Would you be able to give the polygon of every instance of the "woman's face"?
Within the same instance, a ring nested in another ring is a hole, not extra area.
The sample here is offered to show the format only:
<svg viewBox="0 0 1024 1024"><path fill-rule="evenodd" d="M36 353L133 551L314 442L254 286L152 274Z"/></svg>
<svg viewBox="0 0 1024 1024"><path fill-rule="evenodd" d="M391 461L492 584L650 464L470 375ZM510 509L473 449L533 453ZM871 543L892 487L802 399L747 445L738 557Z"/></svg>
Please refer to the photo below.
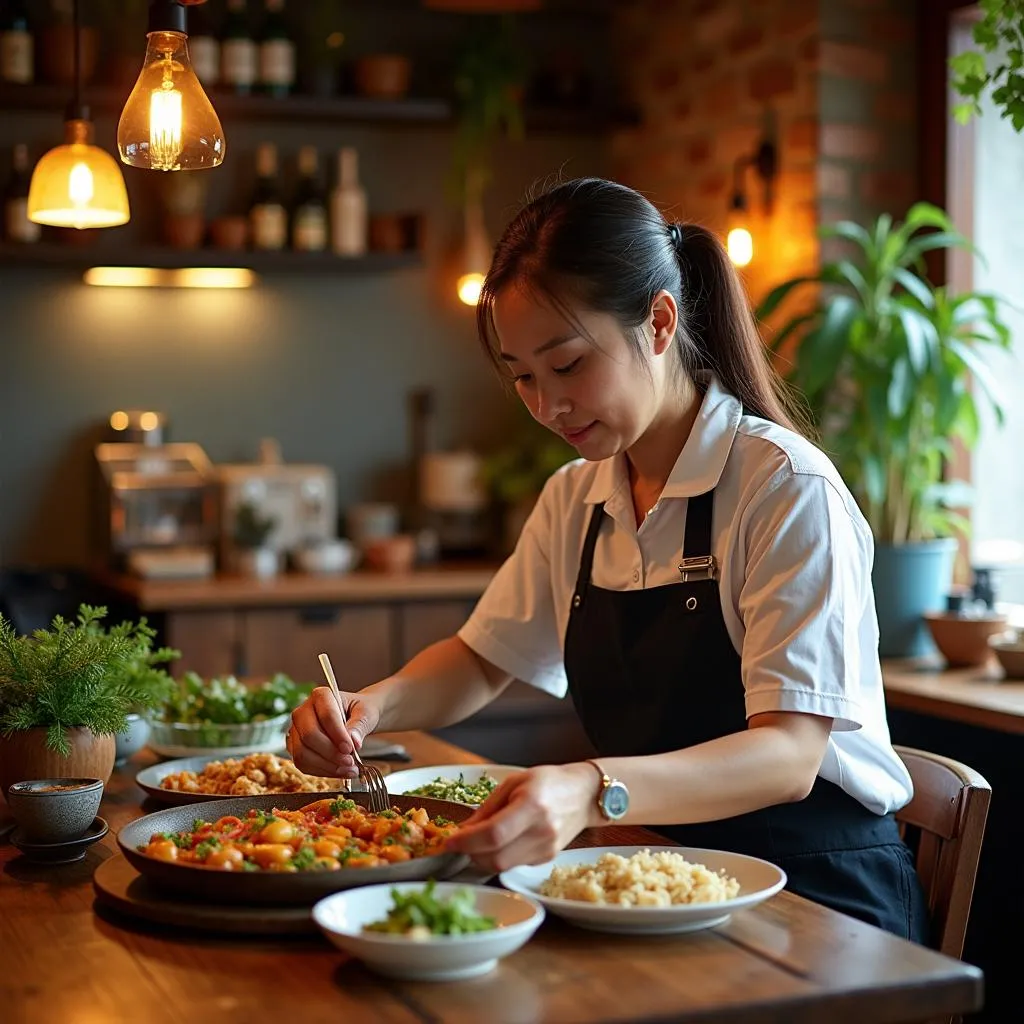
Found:
<svg viewBox="0 0 1024 1024"><path fill-rule="evenodd" d="M573 309L578 324L571 323L549 304L514 285L501 291L495 298L493 313L501 357L515 383L515 388L535 420L573 444L583 458L593 461L604 459L630 448L644 433L657 414L662 387L658 384L667 360L638 357L618 322L611 315ZM653 332L644 325L645 349Z"/></svg>

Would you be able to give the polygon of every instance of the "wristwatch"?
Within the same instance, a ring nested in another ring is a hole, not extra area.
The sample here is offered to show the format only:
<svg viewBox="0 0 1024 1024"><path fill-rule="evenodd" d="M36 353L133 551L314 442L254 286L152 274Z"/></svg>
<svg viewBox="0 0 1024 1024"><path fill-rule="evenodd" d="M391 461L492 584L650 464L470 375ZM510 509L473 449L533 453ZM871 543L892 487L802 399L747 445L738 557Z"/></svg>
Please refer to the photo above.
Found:
<svg viewBox="0 0 1024 1024"><path fill-rule="evenodd" d="M597 803L599 811L606 820L617 821L625 816L629 807L629 791L624 783L607 775L601 767L595 760L587 759L587 763L591 764L598 772L601 778L601 788L597 795Z"/></svg>

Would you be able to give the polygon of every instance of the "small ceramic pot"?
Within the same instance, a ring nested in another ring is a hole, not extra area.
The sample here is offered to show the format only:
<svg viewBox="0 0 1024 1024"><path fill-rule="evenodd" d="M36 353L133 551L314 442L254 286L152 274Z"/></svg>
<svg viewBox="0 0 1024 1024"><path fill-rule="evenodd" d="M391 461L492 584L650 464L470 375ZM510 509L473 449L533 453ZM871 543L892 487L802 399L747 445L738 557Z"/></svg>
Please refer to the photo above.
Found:
<svg viewBox="0 0 1024 1024"><path fill-rule="evenodd" d="M409 88L412 67L409 59L401 55L393 54L376 54L363 57L357 60L354 67L354 79L359 95L380 99L399 99L406 95Z"/></svg>
<svg viewBox="0 0 1024 1024"><path fill-rule="evenodd" d="M275 549L266 547L249 549L242 549L237 552L236 559L237 570L240 574L257 578L268 578L276 576L279 572L280 562L279 554Z"/></svg>
<svg viewBox="0 0 1024 1024"><path fill-rule="evenodd" d="M16 782L7 790L7 801L12 813L19 825L25 839L39 843L58 843L75 839L83 835L96 816L105 786L100 779L84 778L59 778Z"/></svg>
<svg viewBox="0 0 1024 1024"><path fill-rule="evenodd" d="M368 568L378 571L399 573L411 571L415 563L417 548L415 536L408 534L398 534L391 537L381 538L371 541L364 550L365 562Z"/></svg>
<svg viewBox="0 0 1024 1024"><path fill-rule="evenodd" d="M126 731L115 736L115 767L124 765L128 759L144 747L148 741L150 733L150 727L148 722L142 715L130 712L127 716L128 725Z"/></svg>
<svg viewBox="0 0 1024 1024"><path fill-rule="evenodd" d="M1006 615L993 615L977 617L962 616L948 613L926 613L924 617L936 645L950 667L973 667L985 665L993 655L989 642L990 638L1006 631Z"/></svg>

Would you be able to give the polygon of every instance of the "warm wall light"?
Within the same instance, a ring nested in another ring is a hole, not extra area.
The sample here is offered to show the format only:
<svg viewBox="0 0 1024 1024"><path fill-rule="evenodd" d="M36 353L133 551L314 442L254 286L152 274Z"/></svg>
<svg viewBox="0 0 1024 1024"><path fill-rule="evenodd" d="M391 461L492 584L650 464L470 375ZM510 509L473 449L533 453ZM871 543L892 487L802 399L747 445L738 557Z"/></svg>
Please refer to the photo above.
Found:
<svg viewBox="0 0 1024 1024"><path fill-rule="evenodd" d="M27 203L27 215L34 223L79 229L112 227L127 223L130 218L129 203L124 181L116 161L105 151L93 145L93 128L88 107L81 100L81 34L79 1L74 1L74 95L65 114L65 143L50 150L40 159L33 171Z"/></svg>
<svg viewBox="0 0 1024 1024"><path fill-rule="evenodd" d="M253 271L245 268L193 268L167 269L140 267L97 266L86 270L83 279L85 284L103 287L233 289L253 287L257 279Z"/></svg>
<svg viewBox="0 0 1024 1024"><path fill-rule="evenodd" d="M220 121L195 72L188 51L185 10L179 0L151 0L145 59L138 79L123 109L118 127L118 146L123 163L145 169L168 171L203 169L217 166L224 160L226 145Z"/></svg>
<svg viewBox="0 0 1024 1024"><path fill-rule="evenodd" d="M474 306L478 304L484 280L491 261L491 249L486 230L482 200L483 180L479 172L470 172L467 176L464 216L464 247L462 257L462 273L457 280L457 293L460 300L467 305Z"/></svg>
<svg viewBox="0 0 1024 1024"><path fill-rule="evenodd" d="M765 196L765 209L770 212L772 201L772 185L777 172L777 151L773 142L767 139L762 141L753 155L737 159L734 166L734 186L730 206L729 226L726 245L729 257L736 266L744 267L750 264L755 254L754 240L748 225L749 207L745 186L745 170L752 166L764 184Z"/></svg>

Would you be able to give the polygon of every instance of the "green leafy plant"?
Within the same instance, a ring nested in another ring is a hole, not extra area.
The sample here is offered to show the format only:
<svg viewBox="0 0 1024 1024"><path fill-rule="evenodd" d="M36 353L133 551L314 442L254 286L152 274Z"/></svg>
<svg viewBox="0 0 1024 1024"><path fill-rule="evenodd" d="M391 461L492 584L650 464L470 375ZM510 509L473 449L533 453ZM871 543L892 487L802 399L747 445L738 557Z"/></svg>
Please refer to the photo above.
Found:
<svg viewBox="0 0 1024 1024"><path fill-rule="evenodd" d="M817 275L789 280L772 291L757 311L761 320L770 316L794 289L807 284L822 286L812 312L790 316L771 344L777 352L796 336L795 356L787 377L806 396L825 444L881 544L900 544L950 535L967 526L955 509L969 501L969 488L962 482L942 479L957 439L969 450L977 443L979 427L976 393L986 397L1001 424L1002 412L996 384L979 351L985 347L1009 348L1010 336L994 296L971 292L954 295L930 284L924 275L922 256L932 249L971 248L941 209L919 202L901 224L882 214L870 230L852 222L841 222L821 232L850 242L854 256L824 264Z"/></svg>
<svg viewBox="0 0 1024 1024"><path fill-rule="evenodd" d="M258 508L252 502L241 502L235 512L234 535L235 542L240 548L249 549L256 549L263 546L267 538L277 524L276 518L261 515Z"/></svg>
<svg viewBox="0 0 1024 1024"><path fill-rule="evenodd" d="M7 737L18 731L39 727L47 728L47 746L65 756L70 753L66 730L83 726L98 734L117 734L127 729L127 714L136 708L157 707L170 691L171 680L159 666L180 655L169 648L153 649L154 630L143 619L137 623L125 621L106 630L102 625L107 608L82 605L74 623L55 616L49 629L39 629L26 636L19 635L12 624L0 616L0 735Z"/></svg>
<svg viewBox="0 0 1024 1024"><path fill-rule="evenodd" d="M1024 0L980 0L981 18L972 26L972 36L979 49L966 51L951 58L949 63L953 73L953 86L965 100L953 109L957 119L964 124L972 115L981 113L980 100L986 90L991 90L992 101L1018 132L1024 130ZM986 54L999 53L999 62L993 70L989 70Z"/></svg>
<svg viewBox="0 0 1024 1024"><path fill-rule="evenodd" d="M485 484L494 499L506 505L514 505L518 502L538 495L551 474L577 456L576 450L526 415L523 423L513 431L513 441L487 456L483 461L482 476Z"/></svg>
<svg viewBox="0 0 1024 1024"><path fill-rule="evenodd" d="M456 126L453 169L456 193L461 197L474 181L481 190L485 186L490 172L493 147L500 138L522 139L524 134L523 99L528 72L526 52L519 41L514 18L507 15L501 17L481 16L474 19L456 62L454 80L456 107Z"/></svg>

